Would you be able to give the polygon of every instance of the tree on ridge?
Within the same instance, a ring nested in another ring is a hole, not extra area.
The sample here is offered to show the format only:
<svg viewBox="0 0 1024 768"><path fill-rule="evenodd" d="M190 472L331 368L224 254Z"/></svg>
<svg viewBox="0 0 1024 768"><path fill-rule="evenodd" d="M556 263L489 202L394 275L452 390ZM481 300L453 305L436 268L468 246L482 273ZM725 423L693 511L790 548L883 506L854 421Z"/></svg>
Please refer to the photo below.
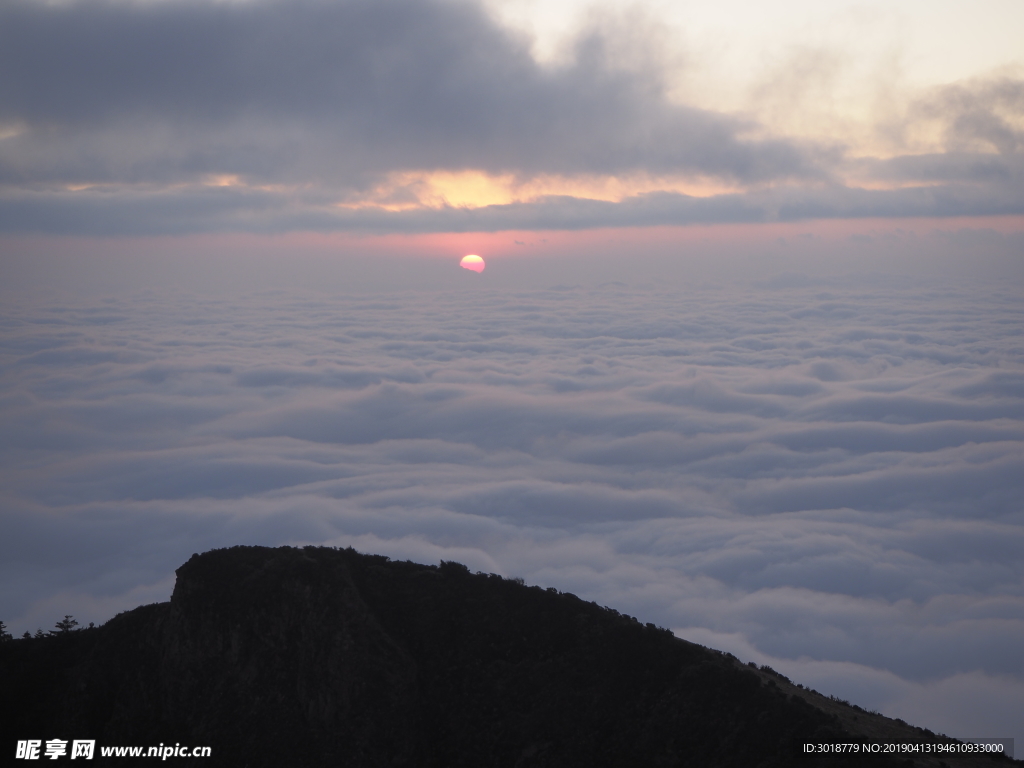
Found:
<svg viewBox="0 0 1024 768"><path fill-rule="evenodd" d="M57 622L55 626L56 631L50 634L64 634L73 630L79 623L70 615L65 615L63 619Z"/></svg>

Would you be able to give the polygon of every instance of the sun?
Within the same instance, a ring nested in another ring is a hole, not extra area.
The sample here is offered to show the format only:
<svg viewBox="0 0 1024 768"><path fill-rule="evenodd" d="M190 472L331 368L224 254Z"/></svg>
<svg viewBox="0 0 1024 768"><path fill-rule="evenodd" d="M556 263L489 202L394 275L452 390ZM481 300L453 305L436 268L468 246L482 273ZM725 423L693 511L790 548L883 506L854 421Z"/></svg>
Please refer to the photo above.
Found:
<svg viewBox="0 0 1024 768"><path fill-rule="evenodd" d="M485 262L479 255L471 254L463 257L460 262L461 267L475 272L480 274L485 268Z"/></svg>

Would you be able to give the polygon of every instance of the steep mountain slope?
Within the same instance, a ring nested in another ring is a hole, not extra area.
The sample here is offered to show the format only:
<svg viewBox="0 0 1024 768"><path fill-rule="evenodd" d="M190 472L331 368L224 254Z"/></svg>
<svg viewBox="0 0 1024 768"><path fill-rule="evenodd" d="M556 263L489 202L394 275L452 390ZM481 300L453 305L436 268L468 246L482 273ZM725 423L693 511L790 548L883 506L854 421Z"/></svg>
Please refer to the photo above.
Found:
<svg viewBox="0 0 1024 768"><path fill-rule="evenodd" d="M1012 764L986 757L804 758L798 750L807 742L938 742L940 737L830 700L796 686L768 670L754 670L730 656L675 638L671 633L572 596L470 571L455 562L435 567L362 555L351 550L238 547L194 556L178 570L172 601L123 613L100 628L46 638L8 642L0 646L0 679L4 680L3 749L13 754L18 739L95 739L98 745L209 745L213 756L195 761L204 765L261 766L508 766L708 766L869 765L962 766Z"/></svg>

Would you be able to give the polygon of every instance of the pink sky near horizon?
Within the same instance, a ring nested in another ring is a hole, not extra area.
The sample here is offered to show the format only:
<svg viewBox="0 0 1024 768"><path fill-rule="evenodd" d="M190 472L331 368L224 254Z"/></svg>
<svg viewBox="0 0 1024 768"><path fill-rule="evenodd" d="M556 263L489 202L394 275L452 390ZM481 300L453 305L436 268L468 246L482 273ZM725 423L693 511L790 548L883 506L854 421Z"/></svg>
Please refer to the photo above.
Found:
<svg viewBox="0 0 1024 768"><path fill-rule="evenodd" d="M3 253L25 257L77 253L85 256L147 254L165 257L192 253L210 256L299 252L309 255L335 255L412 256L456 260L474 252L485 259L524 256L557 256L597 250L629 251L637 247L663 249L696 244L743 246L812 238L834 243L856 238L919 237L970 232L985 232L1003 236L1024 235L1024 216L986 216L982 217L825 219L790 222L707 224L622 227L567 230L367 234L344 232L317 232L299 231L276 234L233 232L135 237L129 236L104 237L48 235L12 235L0 237Z"/></svg>
<svg viewBox="0 0 1024 768"><path fill-rule="evenodd" d="M558 284L649 283L661 285L771 281L788 274L826 280L852 274L882 274L938 280L1002 281L1009 285L1024 285L1024 216L935 218L873 219L592 229L573 231L520 231L369 235L305 232L278 234L228 233L141 237L23 236L0 238L0 264L5 275L2 293L57 291L65 294L104 293L172 287L186 291L254 291L293 287L340 292L444 289L461 285L459 262L466 254L479 254L488 265L479 287L526 288Z"/></svg>

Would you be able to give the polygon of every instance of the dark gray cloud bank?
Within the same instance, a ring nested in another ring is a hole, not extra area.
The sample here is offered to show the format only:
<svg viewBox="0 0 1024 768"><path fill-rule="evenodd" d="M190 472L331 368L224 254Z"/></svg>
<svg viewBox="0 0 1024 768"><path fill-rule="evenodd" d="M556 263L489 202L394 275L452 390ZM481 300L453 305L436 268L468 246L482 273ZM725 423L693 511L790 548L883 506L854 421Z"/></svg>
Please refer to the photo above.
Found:
<svg viewBox="0 0 1024 768"><path fill-rule="evenodd" d="M44 2L0 0L0 137L0 231L102 234L308 230L431 231L554 228L867 216L933 216L1024 213L1020 135L1012 118L1024 110L1021 84L1011 80L952 86L915 105L907 119L942 120L950 153L851 163L830 139L815 144L781 138L750 138L757 126L744 119L670 103L658 64L624 70L609 59L607 39L596 33L581 35L571 64L544 68L530 57L528 41L499 26L475 3L437 0L366 0L223 3ZM617 205L558 198L481 209L397 212L339 209L337 202L356 199L395 170L472 169L527 178L537 174L692 174L739 186L749 192L701 200L675 194L639 195ZM840 181L851 168L865 178L900 185L894 192L850 190ZM243 185L213 188L202 185L212 175L237 175Z"/></svg>
<svg viewBox="0 0 1024 768"><path fill-rule="evenodd" d="M425 561L450 559L594 599L873 708L961 736L1024 736L1024 557L1024 311L1017 286L889 287L886 283L665 291L616 286L496 292L474 276L459 292L330 297L293 292L202 298L147 292L100 301L4 300L0 324L0 617L17 631L50 625L66 612L91 621L170 594L173 569L194 552L237 543L326 543Z"/></svg>

